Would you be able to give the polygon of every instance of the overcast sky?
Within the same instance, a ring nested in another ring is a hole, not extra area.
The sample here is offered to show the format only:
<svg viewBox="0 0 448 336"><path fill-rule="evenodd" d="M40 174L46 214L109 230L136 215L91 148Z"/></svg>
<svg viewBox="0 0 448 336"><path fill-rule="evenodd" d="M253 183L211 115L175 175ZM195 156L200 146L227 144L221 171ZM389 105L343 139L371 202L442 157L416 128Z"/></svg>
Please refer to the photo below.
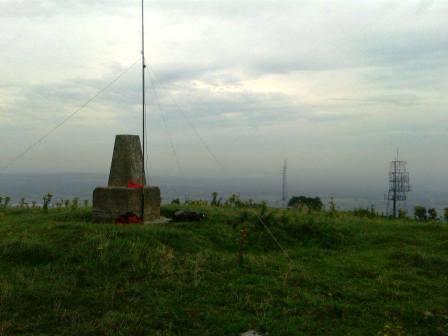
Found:
<svg viewBox="0 0 448 336"><path fill-rule="evenodd" d="M150 174L179 176L279 176L284 159L288 157L290 181L299 185L303 182L327 183L334 180L363 187L386 185L387 162L394 157L397 146L408 165L415 185L430 185L439 190L448 188L447 170L448 124L448 0L341 1L298 0L294 1L187 1L146 1L146 27L147 61L151 71L148 92L150 118L149 122ZM81 106L140 57L140 3L136 0L0 0L0 166L3 166ZM141 71L137 62L117 83L10 167L6 172L108 172L115 134L140 133Z"/></svg>

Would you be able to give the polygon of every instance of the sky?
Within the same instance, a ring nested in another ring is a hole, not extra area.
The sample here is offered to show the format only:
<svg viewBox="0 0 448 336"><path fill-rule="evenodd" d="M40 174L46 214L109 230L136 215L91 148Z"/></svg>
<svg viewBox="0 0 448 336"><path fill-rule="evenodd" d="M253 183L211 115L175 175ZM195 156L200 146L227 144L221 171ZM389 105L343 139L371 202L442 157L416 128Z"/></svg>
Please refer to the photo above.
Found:
<svg viewBox="0 0 448 336"><path fill-rule="evenodd" d="M306 0L284 1L199 1L147 1L145 13L147 73L149 174L182 177L253 177L270 179L280 177L284 159L288 159L288 180L294 188L303 185L364 191L386 189L389 164L399 147L401 157L407 161L415 193L444 193L448 186L446 149L448 145L448 56L448 0L332 1ZM79 172L108 173L115 134L139 134L141 128L140 1L126 0L1 0L0 5L0 129L0 173L56 173ZM83 109L78 109L119 76L118 80ZM35 144L29 151L11 164L29 146ZM62 123L42 141L35 142Z"/></svg>

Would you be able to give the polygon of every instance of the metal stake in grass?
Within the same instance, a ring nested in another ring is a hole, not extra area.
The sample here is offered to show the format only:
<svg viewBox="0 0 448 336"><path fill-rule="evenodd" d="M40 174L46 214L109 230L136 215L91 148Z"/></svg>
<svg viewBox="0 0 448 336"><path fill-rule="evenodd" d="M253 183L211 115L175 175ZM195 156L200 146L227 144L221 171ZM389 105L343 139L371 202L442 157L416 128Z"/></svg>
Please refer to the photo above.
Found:
<svg viewBox="0 0 448 336"><path fill-rule="evenodd" d="M239 246L238 259L237 258L238 264L239 266L243 266L244 258L244 254L247 244L249 232L248 228L243 228L240 232Z"/></svg>

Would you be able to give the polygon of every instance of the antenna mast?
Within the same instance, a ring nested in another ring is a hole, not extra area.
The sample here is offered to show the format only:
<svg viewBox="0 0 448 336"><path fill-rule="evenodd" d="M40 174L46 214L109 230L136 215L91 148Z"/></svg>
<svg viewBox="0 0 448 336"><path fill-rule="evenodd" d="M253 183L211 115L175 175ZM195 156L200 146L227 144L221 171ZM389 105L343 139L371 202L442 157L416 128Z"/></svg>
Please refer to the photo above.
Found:
<svg viewBox="0 0 448 336"><path fill-rule="evenodd" d="M287 160L285 160L284 163L282 175L282 207L285 208L287 207Z"/></svg>
<svg viewBox="0 0 448 336"><path fill-rule="evenodd" d="M145 85L145 70L146 66L145 61L145 40L144 17L144 0L142 0L142 52L141 50L142 56L142 132L143 160L143 176L146 177L145 172L145 144L146 140L145 136L146 114L146 108Z"/></svg>
<svg viewBox="0 0 448 336"><path fill-rule="evenodd" d="M145 39L144 16L144 0L142 0L141 4L141 8L142 14L141 12L142 30L142 51L141 49L142 56L142 154L143 162L142 166L143 184L146 184L145 158L146 144L146 136L145 132L146 124L146 106L145 83L145 70L146 66L145 61ZM144 220L144 188L142 188L142 193L141 216L143 222Z"/></svg>
<svg viewBox="0 0 448 336"><path fill-rule="evenodd" d="M406 161L399 161L399 153L397 149L397 156L395 160L390 163L389 182L389 188L387 200L388 200L388 214L395 218L397 217L397 213L399 204L398 203L407 200L406 193L411 191L409 173L406 168ZM390 212L390 202L392 202L392 209Z"/></svg>

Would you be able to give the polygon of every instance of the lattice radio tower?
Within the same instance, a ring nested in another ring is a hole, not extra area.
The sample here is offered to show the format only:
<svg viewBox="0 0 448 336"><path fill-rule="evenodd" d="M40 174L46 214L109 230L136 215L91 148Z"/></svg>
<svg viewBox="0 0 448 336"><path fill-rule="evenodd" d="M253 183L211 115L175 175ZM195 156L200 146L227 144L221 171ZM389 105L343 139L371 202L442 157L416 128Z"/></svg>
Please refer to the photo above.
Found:
<svg viewBox="0 0 448 336"><path fill-rule="evenodd" d="M397 155L396 159L390 163L389 182L389 189L387 199L387 213L395 218L397 217L397 213L400 203L406 201L406 193L411 191L409 173L406 168L406 161L399 161L399 153L397 150Z"/></svg>
<svg viewBox="0 0 448 336"><path fill-rule="evenodd" d="M285 208L287 207L287 196L288 198L287 191L287 160L285 160L284 163L282 174L282 207Z"/></svg>

